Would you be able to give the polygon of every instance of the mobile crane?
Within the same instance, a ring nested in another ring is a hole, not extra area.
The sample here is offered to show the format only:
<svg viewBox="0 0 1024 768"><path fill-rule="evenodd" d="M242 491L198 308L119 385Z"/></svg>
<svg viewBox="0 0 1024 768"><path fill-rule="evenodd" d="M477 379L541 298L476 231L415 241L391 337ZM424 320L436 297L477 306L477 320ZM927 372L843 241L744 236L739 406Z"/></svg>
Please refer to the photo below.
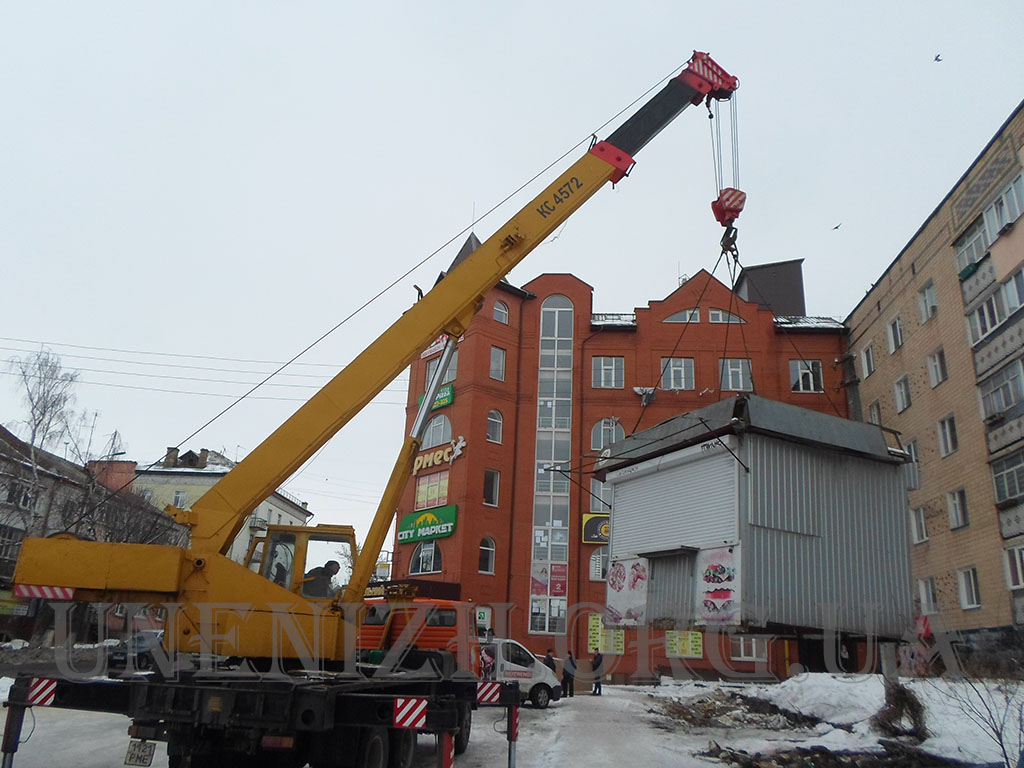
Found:
<svg viewBox="0 0 1024 768"><path fill-rule="evenodd" d="M395 701L412 695L426 701L426 714L419 731L454 733L457 747L466 748L476 693L475 680L466 680L443 652L404 656L400 667L372 675L351 665L363 596L414 461L447 362L487 292L605 184L620 182L632 169L635 154L688 106L731 98L739 83L705 53L695 52L685 68L604 141L595 141L586 153L458 265L281 426L188 509L167 508L177 521L190 528L190 547L95 542L61 538L24 540L14 580L22 590L46 590L77 601L172 605L163 641L167 653L219 654L270 663L281 675L190 673L175 679L160 675L138 676L124 681L58 682L56 705L119 712L131 718L133 736L166 741L172 768L250 766L408 766L411 762L410 731L395 728ZM249 551L254 569L232 562L225 554L255 508L300 467L442 333L449 338L412 429L405 440L347 586L338 595L313 595L304 575L313 564L307 554L314 541L355 548L354 530L349 526L268 527L262 552ZM742 207L743 194L727 188L713 204L716 217L729 228ZM27 704L23 688L15 686L10 703ZM5 768L15 748L4 740Z"/></svg>

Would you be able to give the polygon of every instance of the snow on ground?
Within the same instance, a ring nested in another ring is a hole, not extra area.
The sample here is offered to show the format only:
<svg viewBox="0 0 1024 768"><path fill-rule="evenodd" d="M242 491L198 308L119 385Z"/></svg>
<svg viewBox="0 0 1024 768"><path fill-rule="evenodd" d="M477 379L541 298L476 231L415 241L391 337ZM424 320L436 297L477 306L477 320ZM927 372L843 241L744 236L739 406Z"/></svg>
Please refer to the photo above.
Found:
<svg viewBox="0 0 1024 768"><path fill-rule="evenodd" d="M522 767L587 764L591 768L620 768L624 765L642 765L646 768L705 768L724 764L698 755L713 741L724 747L763 753L798 747L823 746L836 751L879 750L878 735L870 730L869 720L883 702L882 684L877 676L836 676L802 675L777 685L767 685L664 681L660 687L606 686L602 697L581 694L552 704L547 710L521 709L517 762ZM126 717L39 707L26 716L21 747L14 761L15 768L50 768L55 765L94 768L122 765L128 742ZM669 717L663 710L666 702L694 702L715 692L733 692L765 699L785 709L825 719L819 726L806 728L696 727ZM935 734L922 745L931 753L973 762L1001 762L999 750L951 701L952 682L916 679L909 684L926 704L929 729ZM475 713L470 749L455 762L461 768L496 768L507 764L504 710L482 708ZM433 737L420 736L417 751L417 767L434 766ZM161 744L153 765L162 768L168 764ZM12 680L0 678L0 694L5 698Z"/></svg>

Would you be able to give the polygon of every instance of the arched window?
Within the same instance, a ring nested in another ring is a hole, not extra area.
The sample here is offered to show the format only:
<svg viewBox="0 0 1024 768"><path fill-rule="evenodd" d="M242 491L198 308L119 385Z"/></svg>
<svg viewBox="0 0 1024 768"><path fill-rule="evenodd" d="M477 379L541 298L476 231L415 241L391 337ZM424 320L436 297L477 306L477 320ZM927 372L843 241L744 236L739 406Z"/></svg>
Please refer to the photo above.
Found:
<svg viewBox="0 0 1024 768"><path fill-rule="evenodd" d="M592 449L596 451L600 451L618 441L624 439L624 430L617 418L612 417L603 419L595 425L592 431Z"/></svg>
<svg viewBox="0 0 1024 768"><path fill-rule="evenodd" d="M714 308L708 310L709 318L709 322L714 323L736 323L741 324L745 322L742 318L725 310Z"/></svg>
<svg viewBox="0 0 1024 768"><path fill-rule="evenodd" d="M484 573L493 574L495 561L495 544L492 538L485 538L480 541L479 572Z"/></svg>
<svg viewBox="0 0 1024 768"><path fill-rule="evenodd" d="M507 306L504 302L496 301L493 308L493 316L496 321L505 324L509 324L509 311Z"/></svg>
<svg viewBox="0 0 1024 768"><path fill-rule="evenodd" d="M663 322L670 323L700 323L700 312L699 308L693 308L680 311L673 314L665 318Z"/></svg>
<svg viewBox="0 0 1024 768"><path fill-rule="evenodd" d="M419 543L413 552L410 563L409 572L412 575L435 573L442 571L442 564L440 548L435 541L428 541Z"/></svg>
<svg viewBox="0 0 1024 768"><path fill-rule="evenodd" d="M608 565L608 545L597 547L591 556L590 561L590 581L605 581L607 577Z"/></svg>
<svg viewBox="0 0 1024 768"><path fill-rule="evenodd" d="M426 429L421 447L422 450L433 448L439 445L445 444L450 442L452 438L452 430L450 422L445 415L439 414L432 419L428 424Z"/></svg>
<svg viewBox="0 0 1024 768"><path fill-rule="evenodd" d="M488 412L487 429L487 441L500 444L502 441L503 418L500 412L496 410L492 410Z"/></svg>

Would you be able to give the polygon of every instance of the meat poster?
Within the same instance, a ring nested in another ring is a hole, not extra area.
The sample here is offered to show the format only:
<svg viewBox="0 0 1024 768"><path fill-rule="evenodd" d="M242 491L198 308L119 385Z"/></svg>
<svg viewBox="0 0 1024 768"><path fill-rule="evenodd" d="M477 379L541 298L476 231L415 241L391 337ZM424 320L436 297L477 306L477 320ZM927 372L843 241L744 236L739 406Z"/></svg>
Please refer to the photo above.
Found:
<svg viewBox="0 0 1024 768"><path fill-rule="evenodd" d="M606 589L606 624L617 626L635 626L644 624L646 619L647 590L649 578L649 566L647 558L634 558L613 561L609 568Z"/></svg>
<svg viewBox="0 0 1024 768"><path fill-rule="evenodd" d="M713 624L734 624L740 621L740 557L738 544L734 546L703 550L698 555L696 562L696 606L695 615L698 623Z"/></svg>

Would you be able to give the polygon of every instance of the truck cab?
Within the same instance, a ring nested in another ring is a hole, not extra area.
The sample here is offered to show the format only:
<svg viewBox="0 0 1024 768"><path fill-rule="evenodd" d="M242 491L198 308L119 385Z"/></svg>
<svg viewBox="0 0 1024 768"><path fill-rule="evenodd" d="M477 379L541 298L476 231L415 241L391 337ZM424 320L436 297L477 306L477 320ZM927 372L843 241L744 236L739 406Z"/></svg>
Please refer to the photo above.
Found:
<svg viewBox="0 0 1024 768"><path fill-rule="evenodd" d="M514 640L497 638L480 641L481 679L502 682L518 682L523 700L529 699L534 707L541 709L546 708L550 702L559 700L562 695L562 687L554 672L523 646Z"/></svg>

